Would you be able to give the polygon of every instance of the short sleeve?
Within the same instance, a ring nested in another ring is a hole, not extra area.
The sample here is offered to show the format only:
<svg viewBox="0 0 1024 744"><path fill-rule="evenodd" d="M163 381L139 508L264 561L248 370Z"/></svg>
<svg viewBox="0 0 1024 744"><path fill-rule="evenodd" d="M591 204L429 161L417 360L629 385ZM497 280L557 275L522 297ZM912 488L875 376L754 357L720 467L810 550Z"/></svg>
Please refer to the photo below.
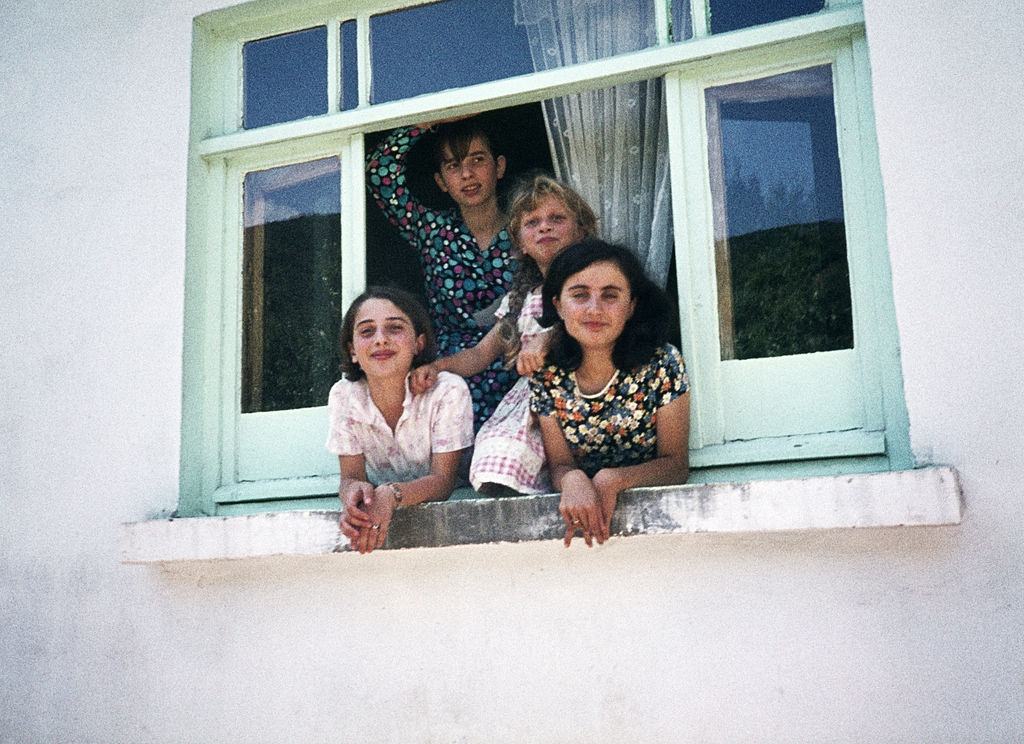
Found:
<svg viewBox="0 0 1024 744"><path fill-rule="evenodd" d="M494 313L494 318L501 319L508 315L509 311L509 295L505 293L502 297L497 308Z"/></svg>
<svg viewBox="0 0 1024 744"><path fill-rule="evenodd" d="M552 391L546 383L551 378L551 368L544 368L535 373L529 380L530 396L530 411L539 416L548 416L553 415L555 406Z"/></svg>
<svg viewBox="0 0 1024 744"><path fill-rule="evenodd" d="M463 378L447 372L441 372L431 400L431 452L438 453L457 451L472 446L474 438L472 402L468 386Z"/></svg>
<svg viewBox="0 0 1024 744"><path fill-rule="evenodd" d="M666 405L689 391L689 383L684 359L679 351L671 345L667 344L658 351L654 362L652 387L656 392L656 404L659 408Z"/></svg>
<svg viewBox="0 0 1024 744"><path fill-rule="evenodd" d="M346 456L363 454L364 448L357 435L360 429L359 420L355 413L357 388L355 383L345 380L339 380L330 390L328 403L329 431L326 447L331 453L341 456Z"/></svg>

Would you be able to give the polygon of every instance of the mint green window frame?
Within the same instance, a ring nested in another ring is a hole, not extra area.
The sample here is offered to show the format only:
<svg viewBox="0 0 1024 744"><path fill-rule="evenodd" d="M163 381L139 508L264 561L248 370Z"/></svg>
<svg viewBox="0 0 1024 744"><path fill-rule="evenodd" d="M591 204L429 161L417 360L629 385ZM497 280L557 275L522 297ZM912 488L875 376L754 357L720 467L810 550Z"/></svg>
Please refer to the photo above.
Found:
<svg viewBox="0 0 1024 744"><path fill-rule="evenodd" d="M369 106L369 15L418 3L373 1L310 3L278 0L231 7L196 18L193 51L192 120L189 167L180 514L229 514L273 506L291 508L327 505L321 496L336 491L336 461L325 452L326 407L252 414L240 413L242 185L246 172L328 157L340 158L342 296L345 307L365 286L364 134L398 125L531 102L580 90L663 76L668 100L670 157L682 342L694 389L691 453L695 480L893 469L912 466L899 360L862 9L857 2L833 2L821 13L712 37L704 33L703 3L694 2L694 40L668 43L667 4L657 1L662 40L657 47L608 59ZM828 365L806 356L724 362L719 359L712 230L703 93L705 88L823 64L831 64L840 153L856 344L849 353L832 354ZM241 129L241 48L246 41L326 24L328 43L328 114L250 130ZM780 370L789 380L791 402L841 375L858 395L828 398L809 416L790 404L768 413L753 402L774 397ZM357 21L360 106L341 111L340 23Z"/></svg>

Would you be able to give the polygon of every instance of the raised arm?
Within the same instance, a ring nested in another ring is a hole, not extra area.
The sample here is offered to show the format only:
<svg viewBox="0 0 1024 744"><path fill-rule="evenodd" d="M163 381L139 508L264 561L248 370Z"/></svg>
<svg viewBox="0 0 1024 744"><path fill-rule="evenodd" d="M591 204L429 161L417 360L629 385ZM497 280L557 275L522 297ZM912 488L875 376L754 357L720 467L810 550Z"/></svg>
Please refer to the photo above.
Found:
<svg viewBox="0 0 1024 744"><path fill-rule="evenodd" d="M421 126L396 128L370 152L367 158L367 186L377 205L406 241L415 247L421 248L420 237L424 215L430 211L408 190L406 175L408 153L426 130Z"/></svg>

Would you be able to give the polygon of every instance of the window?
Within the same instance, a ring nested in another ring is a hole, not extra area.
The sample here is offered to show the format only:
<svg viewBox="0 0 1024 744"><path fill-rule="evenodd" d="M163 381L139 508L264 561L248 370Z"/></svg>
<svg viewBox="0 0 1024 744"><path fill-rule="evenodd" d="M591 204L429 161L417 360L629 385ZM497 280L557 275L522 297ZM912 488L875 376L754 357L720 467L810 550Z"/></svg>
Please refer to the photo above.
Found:
<svg viewBox="0 0 1024 744"><path fill-rule="evenodd" d="M392 236L366 198L364 163L367 147L393 126L484 111L516 147L519 166L548 165L580 186L601 214L605 234L638 247L649 273L680 296L678 330L694 388L691 452L695 480L822 472L874 471L911 465L888 268L862 9L854 0L788 0L760 13L750 3L583 0L359 0L348 2L282 2L229 7L197 18L193 55L193 112L189 194L181 513L230 513L273 505L308 507L336 489L336 461L325 452L325 395L337 372L336 333L341 312L369 281L384 275L416 279L416 264L380 247Z"/></svg>

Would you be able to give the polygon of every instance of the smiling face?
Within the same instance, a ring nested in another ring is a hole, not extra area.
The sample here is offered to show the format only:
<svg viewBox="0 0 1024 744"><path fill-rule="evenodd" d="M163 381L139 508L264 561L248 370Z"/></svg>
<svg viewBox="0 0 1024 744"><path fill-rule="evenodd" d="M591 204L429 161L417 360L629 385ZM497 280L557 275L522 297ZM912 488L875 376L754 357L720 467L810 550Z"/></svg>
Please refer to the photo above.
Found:
<svg viewBox="0 0 1024 744"><path fill-rule="evenodd" d="M473 137L466 155L461 161L456 159L448 145L444 145L441 150L441 162L438 172L434 174L437 185L450 196L462 209L482 206L496 199L496 191L497 181L503 177L506 165L504 156L495 157L486 142L481 137Z"/></svg>
<svg viewBox="0 0 1024 744"><path fill-rule="evenodd" d="M424 348L425 336L416 334L412 320L389 300L373 298L364 301L358 309L353 328L353 337L348 349L353 362L357 363L370 381L394 377L404 378L410 371L414 357Z"/></svg>
<svg viewBox="0 0 1024 744"><path fill-rule="evenodd" d="M518 245L524 254L534 259L543 275L547 275L547 270L554 258L566 248L584 238L584 232L573 214L561 199L553 195L547 195L540 199L535 208L524 213L521 218L517 239Z"/></svg>
<svg viewBox="0 0 1024 744"><path fill-rule="evenodd" d="M636 303L632 295L628 279L616 263L609 261L597 261L567 278L558 295L552 301L564 324L566 332L578 342L584 351L611 351L633 313Z"/></svg>

